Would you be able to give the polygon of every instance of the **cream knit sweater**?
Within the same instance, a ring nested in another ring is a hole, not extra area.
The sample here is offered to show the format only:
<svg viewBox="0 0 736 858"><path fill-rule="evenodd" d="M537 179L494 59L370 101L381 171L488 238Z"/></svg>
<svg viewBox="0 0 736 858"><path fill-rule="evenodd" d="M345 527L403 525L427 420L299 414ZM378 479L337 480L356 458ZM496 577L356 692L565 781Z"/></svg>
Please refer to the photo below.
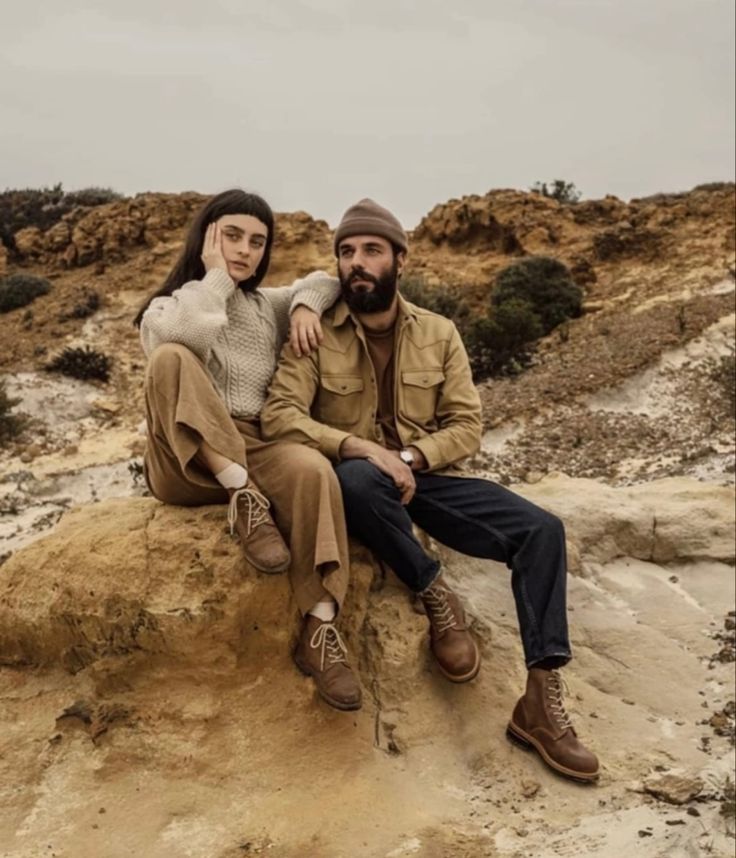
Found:
<svg viewBox="0 0 736 858"><path fill-rule="evenodd" d="M169 296L154 298L142 318L140 331L143 348L147 356L161 343L172 342L184 345L201 359L209 371L220 394L234 417L252 417L260 414L283 345L288 334L290 312L298 305L305 305L321 315L338 297L340 290L338 279L319 271L295 282L292 286L257 289L247 293L237 288L225 270L210 269L201 281L189 281Z"/></svg>

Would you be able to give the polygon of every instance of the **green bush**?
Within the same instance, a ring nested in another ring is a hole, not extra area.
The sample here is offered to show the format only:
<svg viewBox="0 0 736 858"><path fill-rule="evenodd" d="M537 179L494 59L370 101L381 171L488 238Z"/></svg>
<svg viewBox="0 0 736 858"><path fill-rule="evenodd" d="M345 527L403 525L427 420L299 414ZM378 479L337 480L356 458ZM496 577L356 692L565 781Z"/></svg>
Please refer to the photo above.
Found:
<svg viewBox="0 0 736 858"><path fill-rule="evenodd" d="M400 282L400 291L402 296L411 303L452 319L460 327L469 314L469 307L462 299L458 297L446 286L429 286L422 277L404 277Z"/></svg>
<svg viewBox="0 0 736 858"><path fill-rule="evenodd" d="M111 364L110 357L87 347L81 348L66 348L57 356L45 366L45 370L57 372L72 377L83 380L93 379L108 382Z"/></svg>
<svg viewBox="0 0 736 858"><path fill-rule="evenodd" d="M541 326L541 336L548 333L565 320L578 317L582 311L583 292L574 282L567 267L557 259L540 256L533 256L519 260L499 273L491 297L491 314L508 301L518 300L527 302L538 318Z"/></svg>
<svg viewBox="0 0 736 858"><path fill-rule="evenodd" d="M52 287L49 281L44 278L31 275L15 274L0 279L0 313L6 313L29 304L38 297L48 293Z"/></svg>
<svg viewBox="0 0 736 858"><path fill-rule="evenodd" d="M531 344L544 333L538 316L529 302L517 298L513 298L495 308L489 316L475 321L464 334L464 338L474 376L477 381L490 376L515 374L528 365L533 349Z"/></svg>
<svg viewBox="0 0 736 858"><path fill-rule="evenodd" d="M527 367L531 361L536 341L565 321L581 314L583 292L574 282L567 268L560 261L546 257L527 257L512 264L498 274L490 299L488 315L461 328L476 382L490 376L515 374Z"/></svg>
<svg viewBox="0 0 736 858"><path fill-rule="evenodd" d="M24 415L12 414L13 407L20 402L20 399L10 397L7 392L6 382L4 379L0 381L0 446L4 446L5 444L19 435L27 423L27 419Z"/></svg>
<svg viewBox="0 0 736 858"><path fill-rule="evenodd" d="M92 207L123 198L120 194L108 188L90 188L72 192L64 192L60 183L51 188L7 190L0 192L0 239L12 254L16 253L14 234L21 229L29 227L36 227L44 231L60 221L65 214L80 206Z"/></svg>
<svg viewBox="0 0 736 858"><path fill-rule="evenodd" d="M545 197L554 199L561 203L565 203L574 204L580 200L581 194L572 182L567 182L561 179L556 179L549 183L536 181L531 189L532 192L540 194Z"/></svg>

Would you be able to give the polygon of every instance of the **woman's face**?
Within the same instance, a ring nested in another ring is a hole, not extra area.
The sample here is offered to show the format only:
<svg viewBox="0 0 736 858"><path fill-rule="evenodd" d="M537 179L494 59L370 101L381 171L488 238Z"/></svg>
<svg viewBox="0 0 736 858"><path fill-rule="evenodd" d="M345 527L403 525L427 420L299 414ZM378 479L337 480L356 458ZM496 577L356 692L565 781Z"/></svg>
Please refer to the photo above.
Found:
<svg viewBox="0 0 736 858"><path fill-rule="evenodd" d="M221 217L217 222L221 237L221 247L229 275L237 283L247 280L255 274L264 255L268 234L268 227L254 216L241 214L232 214Z"/></svg>

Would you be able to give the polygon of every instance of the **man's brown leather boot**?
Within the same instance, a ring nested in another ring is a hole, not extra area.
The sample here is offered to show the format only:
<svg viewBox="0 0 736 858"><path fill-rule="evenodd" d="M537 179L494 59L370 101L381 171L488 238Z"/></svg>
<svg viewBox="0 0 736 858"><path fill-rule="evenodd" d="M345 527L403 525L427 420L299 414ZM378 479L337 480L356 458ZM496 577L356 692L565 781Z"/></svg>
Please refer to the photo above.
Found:
<svg viewBox="0 0 736 858"><path fill-rule="evenodd" d="M230 500L228 511L228 520L231 536L237 530L246 558L256 569L269 574L284 572L291 563L290 553L268 510L271 504L250 480L243 489L229 490Z"/></svg>
<svg viewBox="0 0 736 858"><path fill-rule="evenodd" d="M451 681L460 683L472 680L478 673L480 666L480 652L466 625L465 614L459 598L444 580L442 576L438 576L430 586L419 594L430 622L430 648L442 673Z"/></svg>
<svg viewBox="0 0 736 858"><path fill-rule="evenodd" d="M304 674L313 676L319 695L333 707L342 710L355 710L361 707L362 698L361 689L356 677L346 660L347 650L334 624L320 619L307 614L293 656L296 665Z"/></svg>
<svg viewBox="0 0 736 858"><path fill-rule="evenodd" d="M564 681L557 671L531 667L528 673L526 692L517 702L507 729L511 738L528 748L533 747L540 755L546 764L559 773L571 778L586 781L596 780L599 775L598 758L581 743L564 708L563 697Z"/></svg>

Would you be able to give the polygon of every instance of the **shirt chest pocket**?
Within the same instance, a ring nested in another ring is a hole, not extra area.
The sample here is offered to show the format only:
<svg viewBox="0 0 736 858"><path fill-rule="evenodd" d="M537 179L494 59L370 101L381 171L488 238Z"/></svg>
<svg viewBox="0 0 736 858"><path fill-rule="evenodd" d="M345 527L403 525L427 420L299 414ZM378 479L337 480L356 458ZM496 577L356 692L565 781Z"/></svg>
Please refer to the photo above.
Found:
<svg viewBox="0 0 736 858"><path fill-rule="evenodd" d="M439 393L445 378L444 372L440 369L426 369L424 370L403 370L401 374L403 409L405 416L415 422L429 422L434 421Z"/></svg>
<svg viewBox="0 0 736 858"><path fill-rule="evenodd" d="M364 389L364 381L360 376L344 375L321 376L320 383L318 405L318 419L325 424L332 426L353 426L358 422L361 416L361 402Z"/></svg>

